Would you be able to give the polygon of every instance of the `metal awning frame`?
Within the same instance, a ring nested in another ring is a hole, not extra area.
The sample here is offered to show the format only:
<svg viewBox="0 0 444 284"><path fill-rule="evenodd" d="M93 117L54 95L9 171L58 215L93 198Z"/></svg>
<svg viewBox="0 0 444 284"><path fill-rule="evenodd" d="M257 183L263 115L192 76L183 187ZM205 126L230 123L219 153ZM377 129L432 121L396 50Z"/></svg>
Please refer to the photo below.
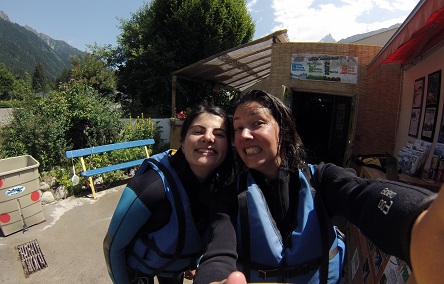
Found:
<svg viewBox="0 0 444 284"><path fill-rule="evenodd" d="M277 43L288 42L287 30L280 30L261 38L222 52L185 67L172 73L172 106L171 104L172 118L175 114L176 102L176 88L178 79L186 80L216 86L220 86L237 92L241 92L246 89L265 79L270 75L271 61L272 44Z"/></svg>

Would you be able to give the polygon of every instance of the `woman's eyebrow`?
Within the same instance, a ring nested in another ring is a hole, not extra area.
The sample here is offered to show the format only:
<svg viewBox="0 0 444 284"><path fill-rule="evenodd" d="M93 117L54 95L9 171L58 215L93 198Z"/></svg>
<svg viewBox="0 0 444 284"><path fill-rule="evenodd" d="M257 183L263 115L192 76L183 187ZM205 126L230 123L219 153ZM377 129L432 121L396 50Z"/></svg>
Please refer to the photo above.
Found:
<svg viewBox="0 0 444 284"><path fill-rule="evenodd" d="M197 124L190 126L189 130L190 129L197 127L202 129L206 129L208 128L201 125ZM212 130L220 130L225 132L227 131L223 128L215 128Z"/></svg>

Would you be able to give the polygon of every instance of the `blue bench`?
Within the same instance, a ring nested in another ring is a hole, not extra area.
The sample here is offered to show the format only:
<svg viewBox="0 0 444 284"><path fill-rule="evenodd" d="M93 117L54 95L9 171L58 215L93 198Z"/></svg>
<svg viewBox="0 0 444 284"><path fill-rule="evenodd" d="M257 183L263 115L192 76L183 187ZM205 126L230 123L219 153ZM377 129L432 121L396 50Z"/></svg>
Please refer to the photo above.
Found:
<svg viewBox="0 0 444 284"><path fill-rule="evenodd" d="M144 140L138 140L104 145L87 148L68 151L67 150L65 154L67 158L75 158L80 157L80 159L83 170L80 175L89 179L90 186L93 194L94 199L96 199L96 193L92 177L93 176L119 170L140 166L145 159L145 158L132 161L127 161L122 163L116 164L94 169L87 170L84 159L83 157L101 153L108 152L121 149L125 149L144 146L146 157L149 158L149 152L147 146L155 143L154 139L146 139Z"/></svg>

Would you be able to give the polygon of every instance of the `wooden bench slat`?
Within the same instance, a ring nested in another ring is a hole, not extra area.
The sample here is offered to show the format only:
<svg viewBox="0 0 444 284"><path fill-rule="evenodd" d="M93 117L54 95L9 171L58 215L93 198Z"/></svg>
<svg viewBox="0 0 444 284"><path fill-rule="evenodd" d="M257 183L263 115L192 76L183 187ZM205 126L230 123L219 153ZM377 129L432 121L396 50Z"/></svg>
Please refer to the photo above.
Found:
<svg viewBox="0 0 444 284"><path fill-rule="evenodd" d="M82 166L83 172L79 173L83 177L87 177L93 194L94 199L96 199L96 192L94 187L93 176L119 170L140 166L146 158L130 161L108 166L90 170L87 170L85 164L83 156L91 156L95 154L114 151L114 150L125 149L144 146L146 156L149 157L149 152L147 146L155 143L155 139L145 139L143 140L139 140L123 142L105 145L96 146L88 148L66 151L65 154L67 158L73 158L80 157L80 161Z"/></svg>
<svg viewBox="0 0 444 284"><path fill-rule="evenodd" d="M145 159L138 159L140 160L131 161L105 167L94 169L85 171L80 173L81 176L86 177L90 177L96 175L105 173L118 170L134 167L141 165L142 163Z"/></svg>
<svg viewBox="0 0 444 284"><path fill-rule="evenodd" d="M116 150L120 149L131 148L141 146L150 145L154 144L154 139L146 139L144 140L138 140L111 144L99 146L87 148L68 151L67 150L65 154L67 158L72 158L85 156L100 153Z"/></svg>

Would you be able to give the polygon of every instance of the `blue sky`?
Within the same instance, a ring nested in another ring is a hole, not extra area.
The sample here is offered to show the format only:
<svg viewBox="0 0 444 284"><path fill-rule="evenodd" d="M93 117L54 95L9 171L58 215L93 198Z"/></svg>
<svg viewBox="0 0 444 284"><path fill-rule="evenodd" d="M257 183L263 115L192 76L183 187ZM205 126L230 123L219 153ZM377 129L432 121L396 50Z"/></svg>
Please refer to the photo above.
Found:
<svg viewBox="0 0 444 284"><path fill-rule="evenodd" d="M403 22L419 1L415 0L246 0L251 15L256 25L256 31L254 39L267 35L277 30L286 29L290 40L296 42L320 41L329 32L336 41L350 36L388 27L394 24ZM76 0L72 1L60 0L0 0L0 9L8 15L11 21L23 26L27 25L38 31L58 40L63 40L81 50L87 50L87 44L91 45L95 43L102 45L107 44L116 45L116 37L120 34L118 18L128 19L142 7L146 1L132 0Z"/></svg>

